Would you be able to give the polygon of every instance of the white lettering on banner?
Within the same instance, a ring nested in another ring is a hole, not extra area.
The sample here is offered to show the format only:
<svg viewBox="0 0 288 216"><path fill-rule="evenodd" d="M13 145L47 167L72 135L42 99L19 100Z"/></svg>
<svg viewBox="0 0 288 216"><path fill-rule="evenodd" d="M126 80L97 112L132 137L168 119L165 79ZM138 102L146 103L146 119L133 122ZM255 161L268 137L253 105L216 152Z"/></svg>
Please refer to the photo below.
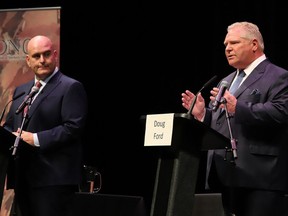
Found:
<svg viewBox="0 0 288 216"><path fill-rule="evenodd" d="M154 114L148 115L146 116L145 135L144 146L171 146L172 139L173 125L174 117L174 113L169 113L167 114Z"/></svg>

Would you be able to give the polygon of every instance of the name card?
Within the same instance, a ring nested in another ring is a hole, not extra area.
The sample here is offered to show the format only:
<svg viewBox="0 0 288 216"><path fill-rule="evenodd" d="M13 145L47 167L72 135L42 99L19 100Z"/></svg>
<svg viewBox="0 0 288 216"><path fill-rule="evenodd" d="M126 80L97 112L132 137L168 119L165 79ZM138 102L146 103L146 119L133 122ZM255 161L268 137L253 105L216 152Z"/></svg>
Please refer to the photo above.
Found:
<svg viewBox="0 0 288 216"><path fill-rule="evenodd" d="M146 125L145 131L144 146L171 146L172 142L173 125L174 117L174 113L170 113L166 114L155 114L147 115L146 118Z"/></svg>

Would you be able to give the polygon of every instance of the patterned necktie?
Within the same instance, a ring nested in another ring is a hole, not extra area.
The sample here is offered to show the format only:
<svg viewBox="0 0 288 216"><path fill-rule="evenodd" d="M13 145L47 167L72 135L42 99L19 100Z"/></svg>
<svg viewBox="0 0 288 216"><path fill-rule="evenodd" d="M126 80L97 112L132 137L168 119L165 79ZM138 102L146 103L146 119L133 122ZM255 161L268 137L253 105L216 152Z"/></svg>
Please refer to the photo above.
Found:
<svg viewBox="0 0 288 216"><path fill-rule="evenodd" d="M29 99L29 100L24 108L24 110L23 114L26 116L28 112L30 107L29 106L31 105L35 98L35 94L33 97ZM34 86L38 88L38 90L36 94L38 93L42 85L40 82L41 81L37 81ZM31 101L32 99L32 103Z"/></svg>
<svg viewBox="0 0 288 216"><path fill-rule="evenodd" d="M234 94L238 88L239 86L246 74L244 71L245 70L241 70L236 78L235 82L233 83L229 90L231 94L235 95Z"/></svg>
<svg viewBox="0 0 288 216"><path fill-rule="evenodd" d="M42 85L40 82L41 81L37 81L35 84L35 86L39 88L40 89Z"/></svg>
<svg viewBox="0 0 288 216"><path fill-rule="evenodd" d="M34 86L38 88L37 93L32 97L32 101L31 104L32 104L39 92L42 85L40 82L41 81L37 81Z"/></svg>

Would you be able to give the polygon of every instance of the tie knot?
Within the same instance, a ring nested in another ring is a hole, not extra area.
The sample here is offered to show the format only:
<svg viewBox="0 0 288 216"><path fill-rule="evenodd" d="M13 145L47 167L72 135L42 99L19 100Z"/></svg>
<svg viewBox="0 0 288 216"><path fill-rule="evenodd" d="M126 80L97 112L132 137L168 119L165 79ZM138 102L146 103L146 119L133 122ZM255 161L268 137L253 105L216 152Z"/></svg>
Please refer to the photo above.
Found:
<svg viewBox="0 0 288 216"><path fill-rule="evenodd" d="M246 74L244 70L240 70L238 76L240 77L244 77Z"/></svg>
<svg viewBox="0 0 288 216"><path fill-rule="evenodd" d="M42 84L41 85L40 81L37 81L35 84L36 87L41 88Z"/></svg>

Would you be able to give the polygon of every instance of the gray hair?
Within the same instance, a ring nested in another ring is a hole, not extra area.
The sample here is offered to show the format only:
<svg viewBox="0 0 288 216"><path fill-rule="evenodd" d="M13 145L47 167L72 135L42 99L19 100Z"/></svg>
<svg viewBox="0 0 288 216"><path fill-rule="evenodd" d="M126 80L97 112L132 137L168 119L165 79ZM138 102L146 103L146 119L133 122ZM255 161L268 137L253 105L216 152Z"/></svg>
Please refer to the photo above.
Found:
<svg viewBox="0 0 288 216"><path fill-rule="evenodd" d="M229 32L229 30L236 28L240 28L244 30L242 37L244 38L254 40L252 39L257 39L258 43L259 42L260 47L264 52L264 41L261 33L257 25L254 24L249 22L235 22L227 27L227 31Z"/></svg>

